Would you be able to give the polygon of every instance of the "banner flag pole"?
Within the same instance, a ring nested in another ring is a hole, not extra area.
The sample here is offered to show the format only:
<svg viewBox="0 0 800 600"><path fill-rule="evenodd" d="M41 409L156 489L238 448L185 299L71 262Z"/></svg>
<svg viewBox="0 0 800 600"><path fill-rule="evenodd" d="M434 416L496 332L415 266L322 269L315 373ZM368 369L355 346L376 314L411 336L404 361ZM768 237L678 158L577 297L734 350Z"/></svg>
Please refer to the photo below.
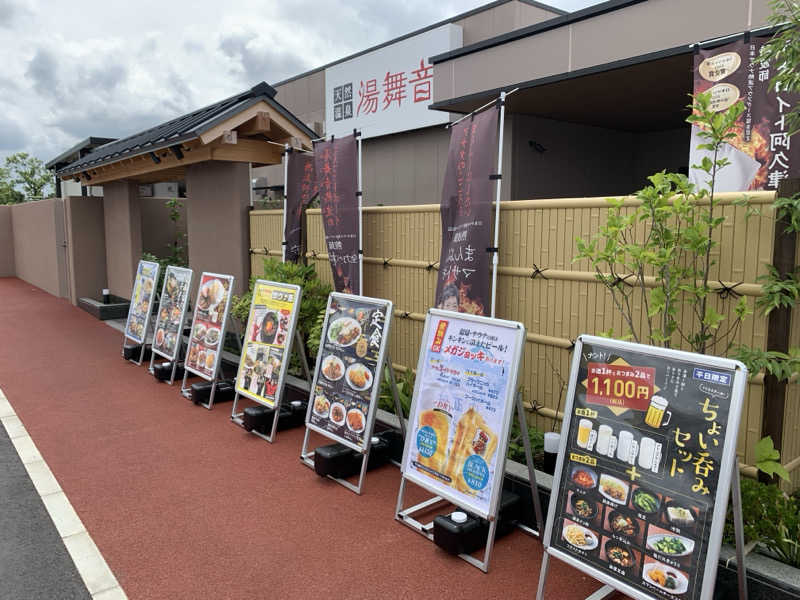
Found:
<svg viewBox="0 0 800 600"><path fill-rule="evenodd" d="M358 241L359 263L359 295L363 295L363 227L362 204L363 195L362 184L362 140L360 131L354 129L354 135L357 135L358 151L357 191L358 207L358 233L359 237Z"/></svg>
<svg viewBox="0 0 800 600"><path fill-rule="evenodd" d="M286 258L287 240L286 235L288 195L288 167L289 145L287 142L284 146L283 160L284 172L284 188L283 211L282 243L282 262L286 262Z"/></svg>
<svg viewBox="0 0 800 600"><path fill-rule="evenodd" d="M502 180L502 164L503 150L504 128L505 102L506 92L501 92L499 99L500 116L499 123L498 148L496 182L495 214L494 233L494 248L492 262L493 266L492 273L491 312L491 317L494 318L496 313L496 296L499 254L500 203Z"/></svg>

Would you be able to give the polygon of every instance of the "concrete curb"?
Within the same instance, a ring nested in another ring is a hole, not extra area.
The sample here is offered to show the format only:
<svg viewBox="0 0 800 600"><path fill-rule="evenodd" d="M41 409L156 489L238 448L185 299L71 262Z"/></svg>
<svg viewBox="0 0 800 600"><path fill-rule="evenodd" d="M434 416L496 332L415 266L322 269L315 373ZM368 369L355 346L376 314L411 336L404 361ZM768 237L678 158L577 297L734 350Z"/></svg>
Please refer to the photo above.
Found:
<svg viewBox="0 0 800 600"><path fill-rule="evenodd" d="M5 395L0 388L0 420L5 428L32 482L89 592L94 600L127 600L126 595L65 494Z"/></svg>

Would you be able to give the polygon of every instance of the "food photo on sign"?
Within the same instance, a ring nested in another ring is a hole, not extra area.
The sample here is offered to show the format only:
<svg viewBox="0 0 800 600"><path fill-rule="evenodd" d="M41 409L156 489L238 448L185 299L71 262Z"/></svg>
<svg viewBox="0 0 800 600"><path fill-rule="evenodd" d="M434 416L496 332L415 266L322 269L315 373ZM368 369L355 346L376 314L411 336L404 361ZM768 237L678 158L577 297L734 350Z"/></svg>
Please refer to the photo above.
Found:
<svg viewBox="0 0 800 600"><path fill-rule="evenodd" d="M154 289L158 274L159 264L145 261L140 261L137 269L125 332L127 337L142 344L147 333L147 326L152 305Z"/></svg>
<svg viewBox="0 0 800 600"><path fill-rule="evenodd" d="M286 348L289 344L292 324L292 314L300 291L298 287L261 281L257 281L254 286L252 304L245 332L244 345L236 383L236 390L243 395L272 407L276 399L284 366Z"/></svg>
<svg viewBox="0 0 800 600"><path fill-rule="evenodd" d="M696 599L701 597L706 559L712 549L711 530L713 511L720 491L726 499L727 491L718 487L729 418L735 371L727 367L708 367L689 358L668 358L585 342L580 347L579 369L575 378L566 443L553 520L551 546L652 597Z"/></svg>
<svg viewBox="0 0 800 600"><path fill-rule="evenodd" d="M177 355L182 334L180 330L185 312L192 275L191 270L169 266L166 273L156 321L153 343L153 350L157 353L173 360Z"/></svg>
<svg viewBox="0 0 800 600"><path fill-rule="evenodd" d="M378 373L381 348L384 340L387 315L391 309L389 302L378 304L358 299L337 296L331 298L328 309L327 327L323 331L312 403L310 409L309 423L327 432L358 445L363 445L365 431L370 417L371 401L376 392L374 385Z"/></svg>
<svg viewBox="0 0 800 600"><path fill-rule="evenodd" d="M213 378L216 372L218 357L221 347L227 309L233 278L226 275L216 275L204 273L201 279L198 293L186 362L186 367L207 378Z"/></svg>

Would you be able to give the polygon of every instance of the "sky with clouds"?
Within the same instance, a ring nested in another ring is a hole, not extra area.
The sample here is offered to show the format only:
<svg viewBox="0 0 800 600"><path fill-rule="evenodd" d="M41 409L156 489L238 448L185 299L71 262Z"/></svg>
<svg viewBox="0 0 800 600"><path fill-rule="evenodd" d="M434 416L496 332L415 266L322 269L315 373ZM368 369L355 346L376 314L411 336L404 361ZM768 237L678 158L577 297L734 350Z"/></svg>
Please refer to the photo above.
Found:
<svg viewBox="0 0 800 600"><path fill-rule="evenodd" d="M0 158L24 150L47 161L87 136L122 137L239 92L261 81L276 82L489 2L485 0L407 0L398 3L381 0L191 0L142 0L127 3L114 0L0 0L0 54L5 62L0 70ZM597 0L553 0L549 4L570 11L595 4Z"/></svg>

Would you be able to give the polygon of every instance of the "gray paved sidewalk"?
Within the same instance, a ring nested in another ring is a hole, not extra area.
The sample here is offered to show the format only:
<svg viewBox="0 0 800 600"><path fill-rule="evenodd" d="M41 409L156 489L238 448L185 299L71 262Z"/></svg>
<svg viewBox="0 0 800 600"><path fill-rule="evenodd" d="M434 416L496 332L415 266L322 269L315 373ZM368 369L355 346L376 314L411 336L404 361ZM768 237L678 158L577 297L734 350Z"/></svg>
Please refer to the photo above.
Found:
<svg viewBox="0 0 800 600"><path fill-rule="evenodd" d="M0 424L0 597L4 600L67 600L91 598L62 540L14 447L4 427Z"/></svg>

